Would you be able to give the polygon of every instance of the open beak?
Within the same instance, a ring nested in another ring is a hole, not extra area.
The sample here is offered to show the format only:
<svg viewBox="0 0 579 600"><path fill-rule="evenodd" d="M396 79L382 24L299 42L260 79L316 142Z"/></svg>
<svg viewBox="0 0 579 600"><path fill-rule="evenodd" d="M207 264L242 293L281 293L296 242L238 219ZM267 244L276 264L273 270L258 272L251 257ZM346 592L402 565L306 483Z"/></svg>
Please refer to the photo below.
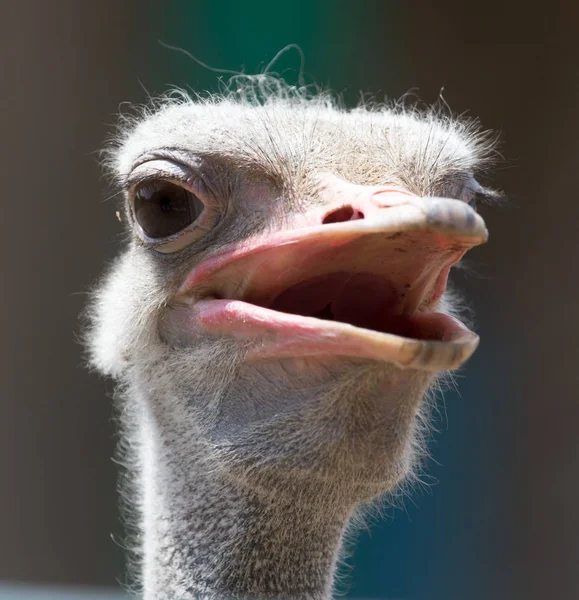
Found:
<svg viewBox="0 0 579 600"><path fill-rule="evenodd" d="M249 361L292 356L350 356L394 363L400 367L435 371L457 369L476 349L480 338L455 318L436 310L446 289L449 270L471 248L486 241L488 235L483 219L465 202L444 198L419 198L410 194L398 192L382 196L380 207L375 204L347 209L358 218L347 220L317 217L307 219L307 224L289 230L255 236L202 262L189 273L175 297L175 306L181 307L178 327L200 335L231 336L245 341ZM183 323L183 307L186 311L188 323Z"/></svg>

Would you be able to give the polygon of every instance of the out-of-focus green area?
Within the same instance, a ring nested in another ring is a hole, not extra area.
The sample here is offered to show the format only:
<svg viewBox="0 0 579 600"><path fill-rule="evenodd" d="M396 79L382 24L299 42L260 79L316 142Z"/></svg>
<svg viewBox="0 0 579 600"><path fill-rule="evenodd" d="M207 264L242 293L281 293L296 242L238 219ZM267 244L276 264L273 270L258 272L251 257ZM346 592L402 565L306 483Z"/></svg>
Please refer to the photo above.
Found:
<svg viewBox="0 0 579 600"><path fill-rule="evenodd" d="M186 50L211 67L253 74L261 72L278 52L289 45L299 45L305 58L303 74L306 81L337 91L351 104L359 100L361 91L372 90L380 99L386 94L395 98L407 91L397 75L405 69L401 41L405 33L399 19L402 3L396 0L374 3L362 1L341 6L332 0L302 0L274 3L261 0L246 3L227 0L216 2L190 2L186 0L170 0L160 12L153 3L149 3L152 28L160 41ZM198 91L215 90L218 77L229 77L203 68L186 57L152 45L150 58L151 66L149 85L154 81L161 91L168 85L182 85ZM270 70L297 84L301 60L294 49L279 57ZM376 52L377 41L383 51Z"/></svg>

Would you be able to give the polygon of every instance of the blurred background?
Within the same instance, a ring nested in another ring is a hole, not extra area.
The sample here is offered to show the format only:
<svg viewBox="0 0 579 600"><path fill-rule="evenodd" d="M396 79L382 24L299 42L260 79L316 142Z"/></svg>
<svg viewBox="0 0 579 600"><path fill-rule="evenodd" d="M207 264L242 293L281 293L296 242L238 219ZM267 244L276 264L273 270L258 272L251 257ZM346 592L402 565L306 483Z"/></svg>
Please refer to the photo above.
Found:
<svg viewBox="0 0 579 600"><path fill-rule="evenodd" d="M505 208L482 208L491 233L490 243L470 253L471 272L455 274L476 313L482 344L459 378L459 393L447 393L433 440L428 485L360 535L343 588L348 597L417 600L489 599L564 600L579 597L579 406L577 389L579 384L579 3L551 2L534 10L528 2L496 3L306 0L288 2L197 0L101 0L97 2L23 0L3 3L0 26L2 219L1 254L3 279L0 307L3 343L0 347L0 569L0 598L120 598L124 567L115 485L116 468L111 459L115 443L110 401L111 385L86 371L75 335L86 292L117 251L121 231L98 164L98 153L123 102L142 102L172 84L216 90L218 76L157 42L179 46L213 67L258 73L282 47L295 42L304 50L306 78L342 93L352 106L362 90L395 100L411 89L428 104L436 101L441 90L452 111L479 117L484 127L501 132L504 160L491 181L511 198ZM275 67L295 83L300 57L289 51Z"/></svg>

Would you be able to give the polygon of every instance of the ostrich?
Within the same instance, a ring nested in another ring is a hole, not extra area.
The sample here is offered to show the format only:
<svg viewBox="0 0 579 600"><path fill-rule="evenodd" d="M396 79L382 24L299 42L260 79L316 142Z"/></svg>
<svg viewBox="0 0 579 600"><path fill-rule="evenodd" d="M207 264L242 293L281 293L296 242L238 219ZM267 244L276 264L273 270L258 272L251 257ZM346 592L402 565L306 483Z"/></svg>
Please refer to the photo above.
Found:
<svg viewBox="0 0 579 600"><path fill-rule="evenodd" d="M458 317L458 299L446 289L449 271L469 249L487 240L487 231L473 201L495 195L475 179L492 161L493 140L475 125L440 113L379 104L363 104L349 111L329 94L293 88L267 76L236 80L230 90L204 98L172 93L123 122L108 154L108 164L123 194L122 218L129 234L126 246L94 294L87 337L92 366L116 380L122 427L121 443L132 484L128 493L137 521L136 553L145 600L208 598L331 598L346 527L360 508L410 480L421 458L429 394L445 374L461 366L475 350L479 339Z"/></svg>

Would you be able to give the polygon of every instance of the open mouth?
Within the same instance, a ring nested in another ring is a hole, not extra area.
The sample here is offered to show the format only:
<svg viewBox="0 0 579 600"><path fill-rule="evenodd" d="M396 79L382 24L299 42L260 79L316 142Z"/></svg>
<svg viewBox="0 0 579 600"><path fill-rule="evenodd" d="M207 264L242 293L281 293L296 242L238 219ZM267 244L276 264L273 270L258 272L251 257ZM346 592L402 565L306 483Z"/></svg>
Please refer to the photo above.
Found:
<svg viewBox="0 0 579 600"><path fill-rule="evenodd" d="M424 340L434 340L445 341L446 330L431 320L420 319L425 313L410 315L405 300L413 285L407 282L400 290L384 276L372 273L338 272L319 276L297 284L281 293L268 308L279 312L343 323L377 332Z"/></svg>
<svg viewBox="0 0 579 600"><path fill-rule="evenodd" d="M440 307L450 268L472 247L486 241L487 233L482 218L463 202L444 198L414 198L407 203L382 210L371 218L261 235L203 262L191 272L179 290L179 299L189 307L190 329L209 334L233 336L247 341L248 357L257 360L273 357L335 355L361 357L395 363L399 366L434 371L457 368L472 354L478 343L478 336Z"/></svg>

